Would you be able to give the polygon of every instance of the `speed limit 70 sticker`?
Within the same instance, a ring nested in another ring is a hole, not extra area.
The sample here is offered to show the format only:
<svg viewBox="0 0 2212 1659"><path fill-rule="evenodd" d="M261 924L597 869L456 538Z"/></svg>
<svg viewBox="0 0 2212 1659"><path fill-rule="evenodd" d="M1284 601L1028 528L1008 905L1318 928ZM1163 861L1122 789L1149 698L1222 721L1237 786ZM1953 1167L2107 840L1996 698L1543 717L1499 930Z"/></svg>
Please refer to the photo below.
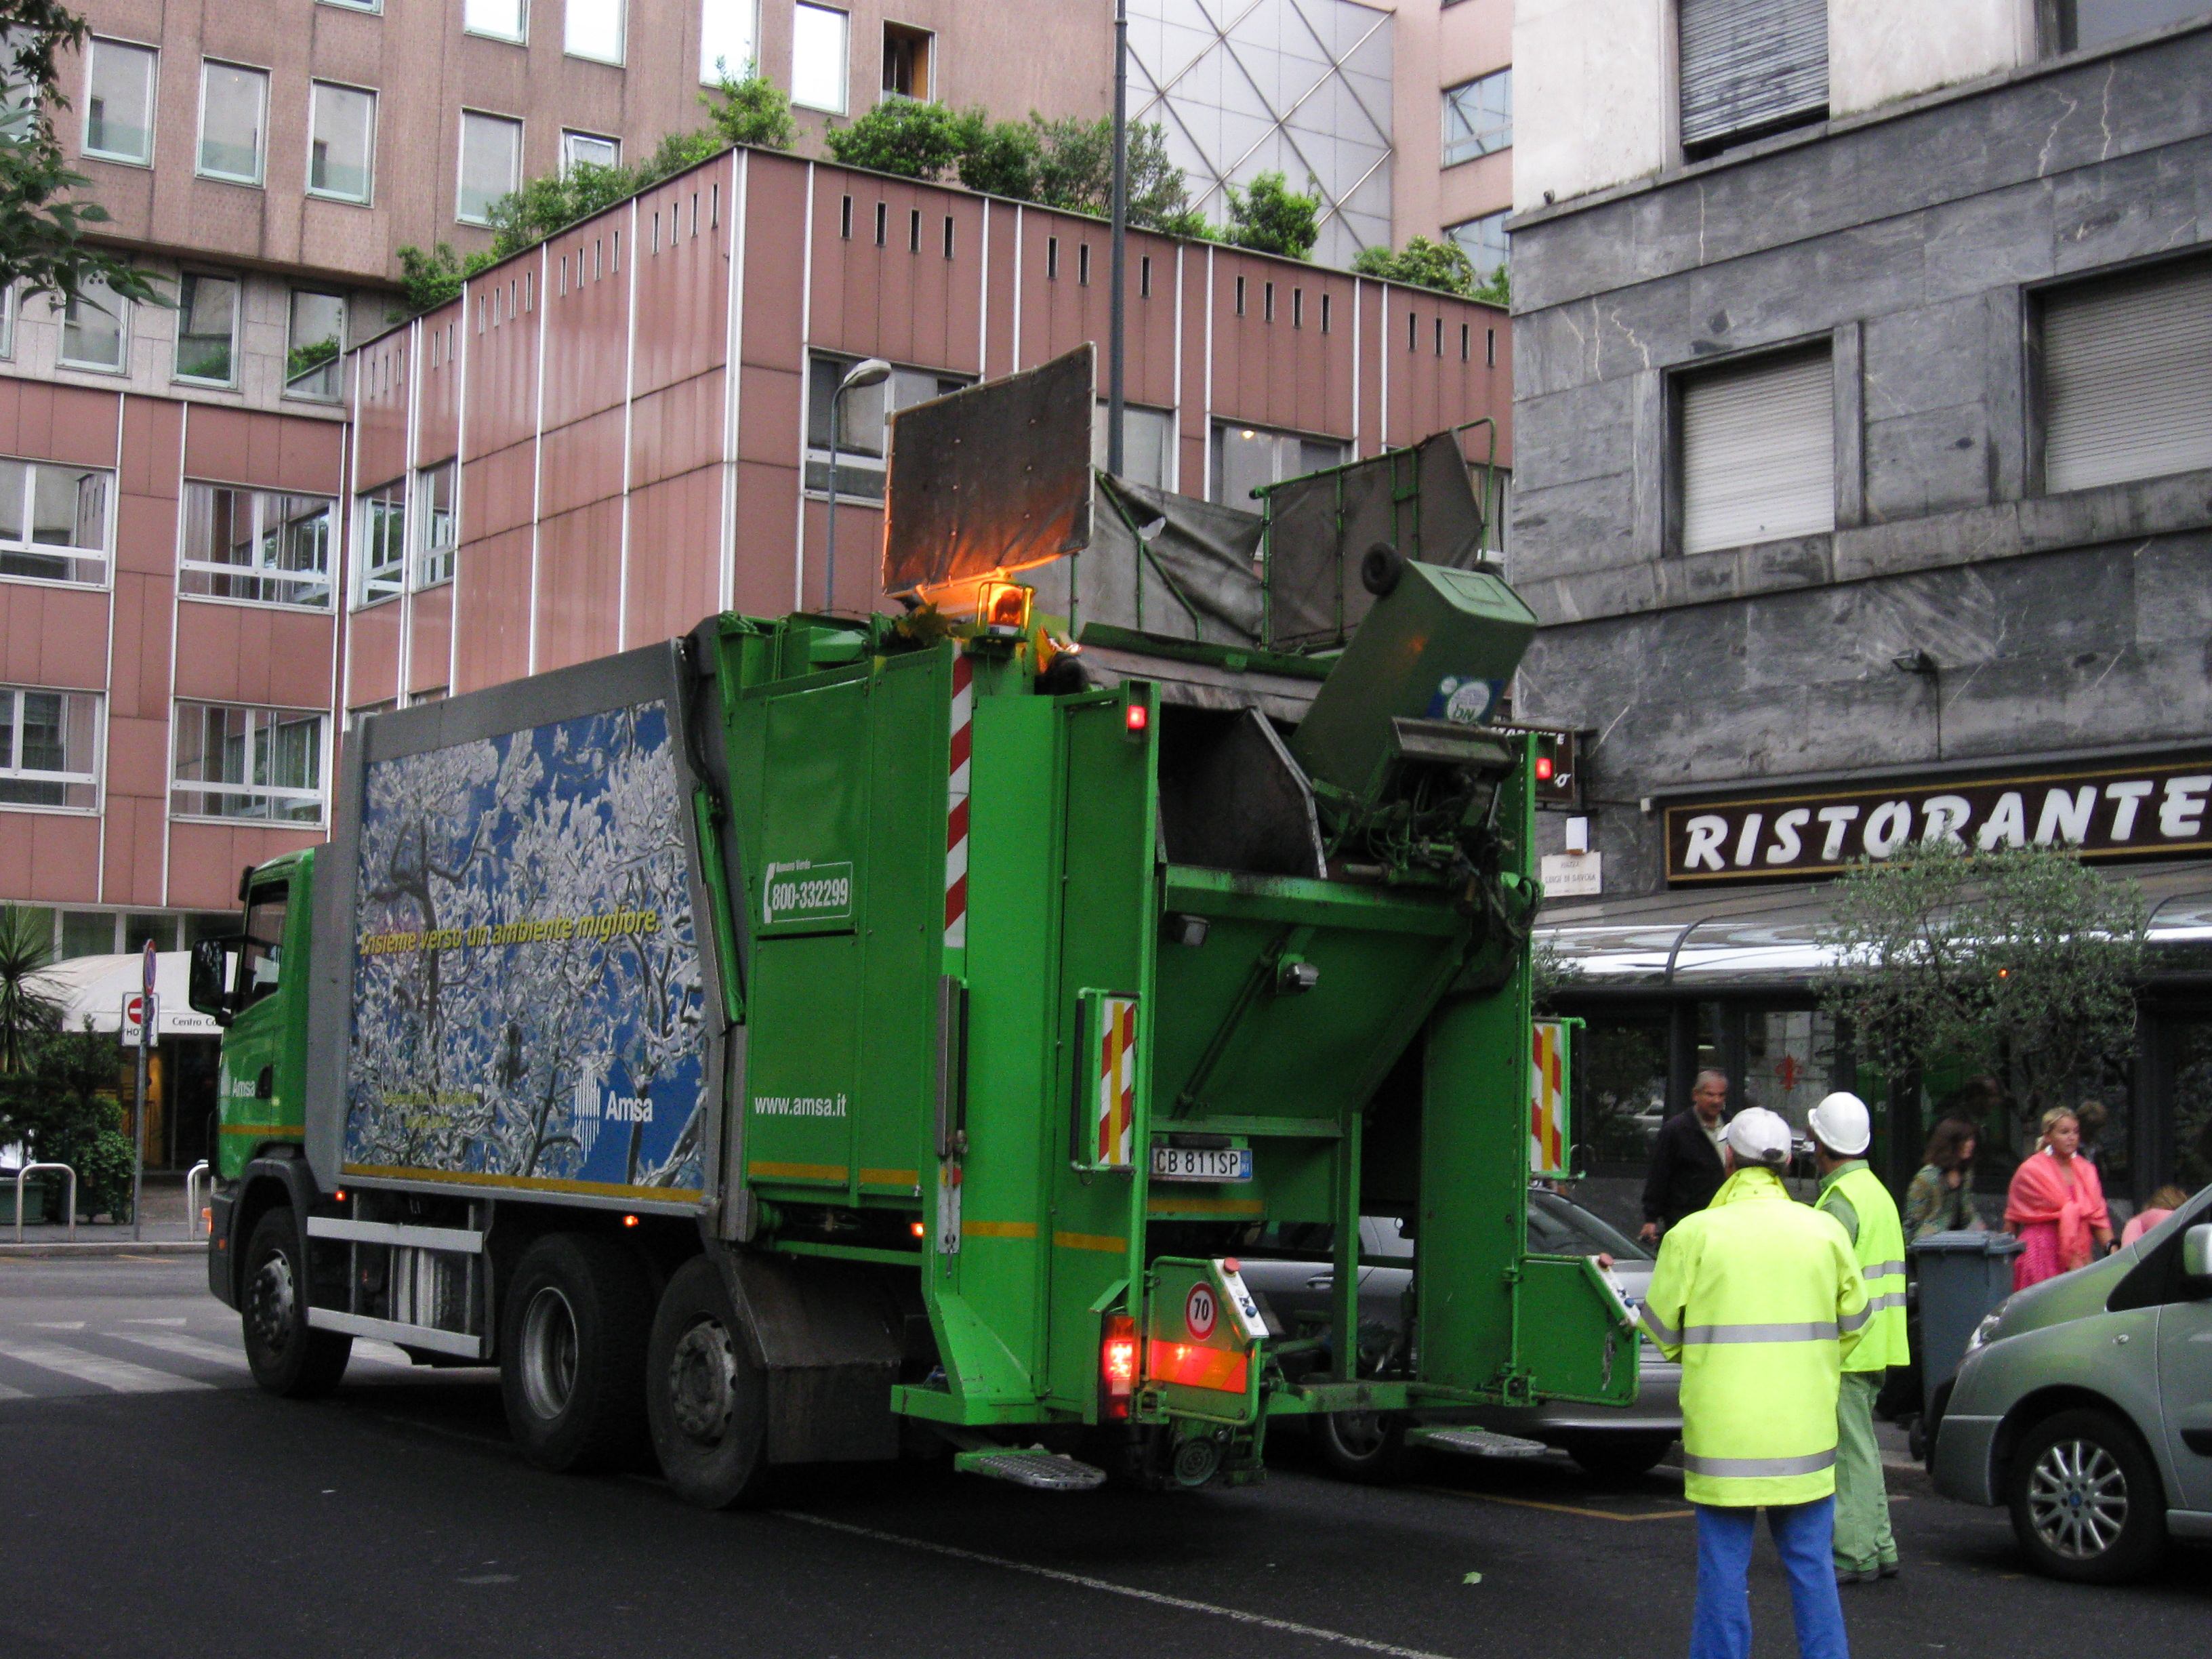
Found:
<svg viewBox="0 0 2212 1659"><path fill-rule="evenodd" d="M1187 1297L1184 1310L1187 1327L1192 1340L1203 1342L1211 1337L1218 1322L1219 1310L1215 1292L1209 1283L1200 1282L1193 1286Z"/></svg>

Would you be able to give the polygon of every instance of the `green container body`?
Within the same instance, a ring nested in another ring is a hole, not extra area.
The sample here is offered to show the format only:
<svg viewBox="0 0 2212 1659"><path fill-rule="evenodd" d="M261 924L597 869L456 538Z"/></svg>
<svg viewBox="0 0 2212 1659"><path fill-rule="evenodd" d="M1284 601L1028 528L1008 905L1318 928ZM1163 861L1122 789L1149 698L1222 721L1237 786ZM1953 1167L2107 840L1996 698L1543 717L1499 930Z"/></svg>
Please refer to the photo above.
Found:
<svg viewBox="0 0 2212 1659"><path fill-rule="evenodd" d="M1375 605L1334 666L1290 743L1292 753L1313 780L1354 796L1367 793L1392 750L1392 720L1401 719L1479 724L1492 713L1536 629L1536 618L1516 592L1498 576L1408 562L1386 601Z"/></svg>

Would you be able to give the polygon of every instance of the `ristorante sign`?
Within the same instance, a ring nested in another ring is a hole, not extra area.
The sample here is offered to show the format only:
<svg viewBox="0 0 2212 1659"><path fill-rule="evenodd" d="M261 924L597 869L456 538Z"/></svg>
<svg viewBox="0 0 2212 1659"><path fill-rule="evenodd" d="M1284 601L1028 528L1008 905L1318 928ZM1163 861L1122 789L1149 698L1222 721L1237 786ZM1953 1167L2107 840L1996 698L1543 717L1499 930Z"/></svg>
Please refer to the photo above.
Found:
<svg viewBox="0 0 2212 1659"><path fill-rule="evenodd" d="M2212 850L2212 751L2112 765L2047 766L2008 773L1953 774L1867 787L1845 784L1668 804L1664 809L1668 884L1790 879L1837 873L1863 860L1887 859L1910 843L1947 840L1972 848L2066 844L2092 860L2171 856Z"/></svg>

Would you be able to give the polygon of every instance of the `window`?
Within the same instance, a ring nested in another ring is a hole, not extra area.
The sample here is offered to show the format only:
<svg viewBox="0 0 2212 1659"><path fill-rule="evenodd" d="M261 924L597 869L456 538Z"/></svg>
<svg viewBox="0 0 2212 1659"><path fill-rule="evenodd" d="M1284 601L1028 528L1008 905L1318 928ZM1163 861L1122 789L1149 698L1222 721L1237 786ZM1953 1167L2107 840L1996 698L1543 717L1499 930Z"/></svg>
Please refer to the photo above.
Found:
<svg viewBox="0 0 2212 1659"><path fill-rule="evenodd" d="M456 462L449 461L417 471L416 478L420 507L416 585L422 588L453 580L458 532L455 508Z"/></svg>
<svg viewBox="0 0 2212 1659"><path fill-rule="evenodd" d="M894 412L961 389L969 382L963 377L925 369L896 368L887 382L848 392L838 404L838 494L841 499L880 501L884 489L884 467L889 447L889 419ZM817 353L810 356L807 412L808 451L805 488L812 494L827 492L831 404L836 387L858 359Z"/></svg>
<svg viewBox="0 0 2212 1659"><path fill-rule="evenodd" d="M177 334L173 373L179 380L226 386L235 383L235 344L239 285L235 279L186 272L179 278L177 305Z"/></svg>
<svg viewBox="0 0 2212 1659"><path fill-rule="evenodd" d="M618 64L624 61L625 39L625 0L565 0L564 51L568 55Z"/></svg>
<svg viewBox="0 0 2212 1659"><path fill-rule="evenodd" d="M1503 210L1447 227L1444 234L1467 254L1480 281L1486 282L1508 264L1510 241L1504 225L1510 214Z"/></svg>
<svg viewBox="0 0 2212 1659"><path fill-rule="evenodd" d="M339 295L312 290L295 290L290 296L285 396L335 402L341 394L346 313L344 299Z"/></svg>
<svg viewBox="0 0 2212 1659"><path fill-rule="evenodd" d="M1831 355L1825 345L1813 351L1793 353L1685 378L1679 384L1680 544L1684 553L1696 553L1826 532L1834 528L1834 414Z"/></svg>
<svg viewBox="0 0 2212 1659"><path fill-rule="evenodd" d="M1059 240L1055 235L1047 238L1046 274L1048 280L1057 280L1059 272Z"/></svg>
<svg viewBox="0 0 2212 1659"><path fill-rule="evenodd" d="M2095 46L2142 31L2207 15L2206 0L2056 0L2057 48L2063 52Z"/></svg>
<svg viewBox="0 0 2212 1659"><path fill-rule="evenodd" d="M64 911L61 915L60 955L64 959L74 959L87 956L118 953L118 928L121 918L114 913L93 911Z"/></svg>
<svg viewBox="0 0 2212 1659"><path fill-rule="evenodd" d="M2212 263L2195 261L2051 290L2041 299L2045 488L2057 492L2212 467Z"/></svg>
<svg viewBox="0 0 2212 1659"><path fill-rule="evenodd" d="M368 204L372 196L376 100L373 91L316 81L311 93L311 146L307 189L310 194L356 203Z"/></svg>
<svg viewBox="0 0 2212 1659"><path fill-rule="evenodd" d="M404 536L405 492L404 481L396 479L357 495L357 532L361 551L361 579L357 602L362 605L396 596L403 591L405 568Z"/></svg>
<svg viewBox="0 0 2212 1659"><path fill-rule="evenodd" d="M1681 144L1692 160L1786 129L1825 119L1828 109L1828 0L1680 0L1678 35Z"/></svg>
<svg viewBox="0 0 2212 1659"><path fill-rule="evenodd" d="M319 3L330 4L341 8L374 14L382 12L381 0L319 0Z"/></svg>
<svg viewBox="0 0 2212 1659"><path fill-rule="evenodd" d="M59 357L64 367L120 372L126 368L128 341L128 305L113 295L105 282L96 278L82 283L77 294L64 302Z"/></svg>
<svg viewBox="0 0 2212 1659"><path fill-rule="evenodd" d="M273 994L279 988L290 884L279 882L249 888L244 921L243 945L238 982L249 1005Z"/></svg>
<svg viewBox="0 0 2212 1659"><path fill-rule="evenodd" d="M799 0L794 9L791 99L794 104L842 115L847 109L849 20L846 12Z"/></svg>
<svg viewBox="0 0 2212 1659"><path fill-rule="evenodd" d="M83 153L100 159L146 165L151 164L156 72L159 54L153 49L95 37L89 42Z"/></svg>
<svg viewBox="0 0 2212 1659"><path fill-rule="evenodd" d="M0 576L95 585L105 580L107 568L108 506L112 477L111 472L58 464L0 459Z"/></svg>
<svg viewBox="0 0 2212 1659"><path fill-rule="evenodd" d="M927 101L933 96L933 35L928 31L886 21L884 31L882 88L884 99L905 98Z"/></svg>
<svg viewBox="0 0 2212 1659"><path fill-rule="evenodd" d="M0 687L0 805L91 810L97 805L98 696L91 693Z"/></svg>
<svg viewBox="0 0 2212 1659"><path fill-rule="evenodd" d="M258 819L316 826L323 821L321 763L327 715L323 713L179 702L175 708L172 811L180 817Z"/></svg>
<svg viewBox="0 0 2212 1659"><path fill-rule="evenodd" d="M611 168L619 166L621 144L618 139L576 131L564 131L562 136L561 166L565 175L581 165Z"/></svg>
<svg viewBox="0 0 2212 1659"><path fill-rule="evenodd" d="M1217 422L1212 434L1212 501L1249 511L1258 510L1250 495L1251 489L1341 464L1346 458L1346 446L1339 441Z"/></svg>
<svg viewBox="0 0 2212 1659"><path fill-rule="evenodd" d="M464 109L461 115L460 166L455 217L464 223L488 224L491 205L518 188L522 123L517 119Z"/></svg>
<svg viewBox="0 0 2212 1659"><path fill-rule="evenodd" d="M1174 411L1127 403L1124 406L1122 477L1129 482L1163 489L1171 489ZM1092 431L1092 465L1102 470L1108 465L1108 403L1103 398L1097 403Z"/></svg>
<svg viewBox="0 0 2212 1659"><path fill-rule="evenodd" d="M331 499L187 481L184 498L184 545L179 587L185 594L253 603L327 607L331 600L330 576L335 504Z"/></svg>
<svg viewBox="0 0 2212 1659"><path fill-rule="evenodd" d="M200 131L197 170L204 177L258 186L262 184L268 76L263 70L210 60L203 60Z"/></svg>
<svg viewBox="0 0 2212 1659"><path fill-rule="evenodd" d="M1511 145L1511 71L1510 67L1446 89L1443 94L1443 165L1449 166L1507 149Z"/></svg>
<svg viewBox="0 0 2212 1659"><path fill-rule="evenodd" d="M758 0L702 0L701 54L699 77L702 84L716 85L726 76L733 80L744 77L755 67L757 55L756 39Z"/></svg>
<svg viewBox="0 0 2212 1659"><path fill-rule="evenodd" d="M464 31L520 43L526 38L527 9L526 0L463 0Z"/></svg>

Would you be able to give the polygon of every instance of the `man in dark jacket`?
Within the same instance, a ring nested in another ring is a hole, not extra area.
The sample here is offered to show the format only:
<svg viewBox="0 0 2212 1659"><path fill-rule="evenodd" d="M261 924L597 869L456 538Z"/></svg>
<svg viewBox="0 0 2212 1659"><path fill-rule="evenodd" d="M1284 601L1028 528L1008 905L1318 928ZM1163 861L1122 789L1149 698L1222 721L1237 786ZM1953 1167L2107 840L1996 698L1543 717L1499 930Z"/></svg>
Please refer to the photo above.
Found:
<svg viewBox="0 0 2212 1659"><path fill-rule="evenodd" d="M1708 1206L1726 1176L1720 1148L1728 1084L1725 1073L1710 1069L1700 1072L1692 1090L1692 1109L1667 1119L1658 1132L1643 1199L1644 1222L1640 1236L1645 1243L1656 1243L1663 1231Z"/></svg>

